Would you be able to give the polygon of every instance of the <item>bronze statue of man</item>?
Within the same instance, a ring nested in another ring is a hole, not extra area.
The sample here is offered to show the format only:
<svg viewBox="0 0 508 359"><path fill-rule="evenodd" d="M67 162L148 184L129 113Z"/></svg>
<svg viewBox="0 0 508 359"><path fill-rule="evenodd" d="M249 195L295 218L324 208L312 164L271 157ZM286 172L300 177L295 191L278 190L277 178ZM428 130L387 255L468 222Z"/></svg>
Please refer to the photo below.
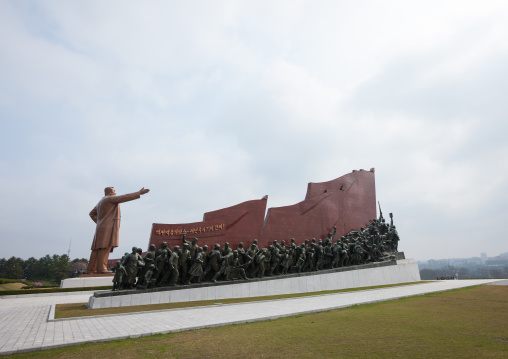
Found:
<svg viewBox="0 0 508 359"><path fill-rule="evenodd" d="M90 216L97 225L91 249L92 251L87 270L89 274L98 273L110 273L107 269L107 263L109 255L118 244L119 233L121 214L119 204L125 202L139 199L141 195L148 193L149 189L142 188L140 191L124 195L117 196L114 187L105 187L105 195L98 203L90 213Z"/></svg>

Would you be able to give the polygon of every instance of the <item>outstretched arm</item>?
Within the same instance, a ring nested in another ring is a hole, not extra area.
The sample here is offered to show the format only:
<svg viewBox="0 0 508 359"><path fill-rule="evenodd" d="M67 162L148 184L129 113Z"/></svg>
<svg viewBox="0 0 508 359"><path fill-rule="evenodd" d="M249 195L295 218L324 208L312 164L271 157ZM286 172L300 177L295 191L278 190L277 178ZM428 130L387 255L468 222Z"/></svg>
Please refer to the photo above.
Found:
<svg viewBox="0 0 508 359"><path fill-rule="evenodd" d="M139 197L149 192L149 189L142 188L140 191L128 194L116 196L109 197L109 201L113 202L114 203L121 203L141 198Z"/></svg>

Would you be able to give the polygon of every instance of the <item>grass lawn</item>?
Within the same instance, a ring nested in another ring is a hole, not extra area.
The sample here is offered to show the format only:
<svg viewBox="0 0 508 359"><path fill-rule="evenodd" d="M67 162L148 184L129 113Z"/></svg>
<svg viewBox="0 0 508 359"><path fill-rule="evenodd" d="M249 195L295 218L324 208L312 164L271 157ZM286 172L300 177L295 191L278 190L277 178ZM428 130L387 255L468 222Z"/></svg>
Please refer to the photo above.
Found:
<svg viewBox="0 0 508 359"><path fill-rule="evenodd" d="M26 284L17 282L18 283L12 283L0 284L0 294L1 296L1 291L20 290L22 287L26 286Z"/></svg>
<svg viewBox="0 0 508 359"><path fill-rule="evenodd" d="M55 308L55 319L71 318L78 317L104 315L148 311L172 309L201 306L209 306L217 303L226 304L278 299L318 295L364 290L390 287L426 283L431 281L421 281L387 285L353 288L305 293L257 297L214 300L184 302L170 303L151 305L143 305L124 307L97 309L89 309L86 307L87 303L57 304Z"/></svg>
<svg viewBox="0 0 508 359"><path fill-rule="evenodd" d="M17 355L16 358L197 358L403 358L508 358L508 286L478 286L468 288L340 309L314 314L308 314L268 321L198 330L102 343L94 343Z"/></svg>
<svg viewBox="0 0 508 359"><path fill-rule="evenodd" d="M112 286L103 286L99 287L84 287L70 288L48 287L43 287L39 288L37 287L30 289L21 289L16 287L16 289L6 289L9 287L4 287L3 291L0 294L1 296L8 295L23 295L32 294L55 293L73 292L84 291L90 291L103 290L107 290L112 288ZM19 283L22 287L26 285Z"/></svg>

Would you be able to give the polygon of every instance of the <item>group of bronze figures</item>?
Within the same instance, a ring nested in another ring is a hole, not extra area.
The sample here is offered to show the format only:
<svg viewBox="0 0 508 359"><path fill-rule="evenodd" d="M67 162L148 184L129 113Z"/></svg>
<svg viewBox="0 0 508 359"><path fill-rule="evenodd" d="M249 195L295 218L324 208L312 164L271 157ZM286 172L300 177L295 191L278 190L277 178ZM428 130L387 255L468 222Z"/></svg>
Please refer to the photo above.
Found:
<svg viewBox="0 0 508 359"><path fill-rule="evenodd" d="M115 273L113 290L138 288L143 289L161 286L183 285L205 281L212 281L238 279L246 279L258 277L284 275L290 273L308 272L389 260L394 258L394 253L398 251L399 236L393 222L393 216L390 212L390 224L386 223L382 215L357 231L352 231L333 242L336 231L335 225L325 240L307 239L298 246L292 238L288 244L275 240L266 248L259 248L256 239L246 250L241 242L234 251L226 242L223 248L217 243L209 253L207 244L200 248L197 237L190 242L186 240L186 233L183 234L182 247L175 245L172 251L164 241L161 247L158 251L152 243L147 253L142 258L140 248L133 247L132 253L126 253L113 269Z"/></svg>

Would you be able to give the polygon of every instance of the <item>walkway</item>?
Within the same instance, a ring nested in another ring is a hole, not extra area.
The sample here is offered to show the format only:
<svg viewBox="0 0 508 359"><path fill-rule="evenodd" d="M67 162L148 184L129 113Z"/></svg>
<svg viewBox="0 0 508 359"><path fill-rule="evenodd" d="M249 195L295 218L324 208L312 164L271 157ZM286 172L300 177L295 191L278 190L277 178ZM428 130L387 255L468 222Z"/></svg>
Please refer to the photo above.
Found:
<svg viewBox="0 0 508 359"><path fill-rule="evenodd" d="M430 293L495 282L499 280L450 280L412 285L342 293L258 302L242 303L217 306L200 307L83 318L55 320L49 317L53 304L87 302L92 292L86 292L75 295L23 297L10 299L0 298L0 355L66 346L96 341L105 341L129 338L187 330L272 319L306 313L316 312L362 304Z"/></svg>

